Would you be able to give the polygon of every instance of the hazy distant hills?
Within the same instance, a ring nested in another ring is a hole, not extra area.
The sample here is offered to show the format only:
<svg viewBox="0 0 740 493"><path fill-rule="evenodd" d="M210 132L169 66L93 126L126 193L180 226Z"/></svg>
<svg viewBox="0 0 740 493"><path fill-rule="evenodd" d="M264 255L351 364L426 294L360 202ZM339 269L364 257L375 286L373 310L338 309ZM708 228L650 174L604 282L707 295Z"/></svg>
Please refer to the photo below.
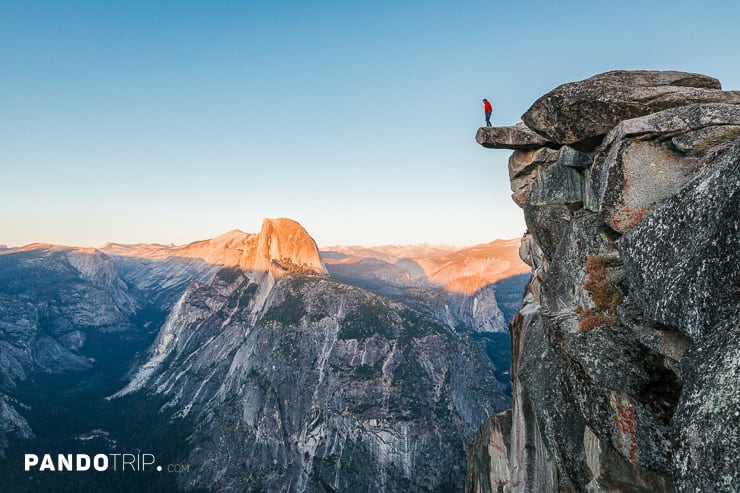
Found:
<svg viewBox="0 0 740 493"><path fill-rule="evenodd" d="M520 274L529 272L529 267L519 259L519 238L509 240L497 240L490 243L463 248L423 244L406 246L383 246L373 247L341 246L325 247L321 249L322 258L327 265L337 265L331 270L349 272L354 271L351 266L370 259L381 260L387 264L395 266L408 273L412 284L425 281L432 284L443 285L467 277L475 277L489 283ZM355 269L359 272L365 269Z"/></svg>
<svg viewBox="0 0 740 493"><path fill-rule="evenodd" d="M428 245L364 247L326 247L321 250L322 259L333 277L390 296L401 298L430 312L460 331L474 331L497 332L505 331L507 322L513 314L520 298L530 268L519 259L519 239L509 240L497 240L490 243L464 248ZM505 307L496 298L497 282L499 295L503 300ZM515 297L510 297L511 291L515 291Z"/></svg>
<svg viewBox="0 0 740 493"><path fill-rule="evenodd" d="M421 244L405 245L384 245L371 247L357 246L348 246L338 245L321 247L321 251L322 255L333 252L351 257L370 258L374 258L393 263L403 258L431 257L443 255L460 250L459 247L447 245L434 245L426 243Z"/></svg>

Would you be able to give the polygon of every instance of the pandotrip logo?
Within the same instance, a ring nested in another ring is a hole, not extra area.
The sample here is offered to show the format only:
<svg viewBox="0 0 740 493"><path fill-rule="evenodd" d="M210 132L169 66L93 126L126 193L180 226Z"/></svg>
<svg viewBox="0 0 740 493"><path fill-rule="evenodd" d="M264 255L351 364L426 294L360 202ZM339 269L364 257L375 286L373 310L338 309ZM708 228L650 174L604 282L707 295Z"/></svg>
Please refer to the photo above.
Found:
<svg viewBox="0 0 740 493"><path fill-rule="evenodd" d="M169 464L165 467L158 465L155 455L150 453L122 453L96 454L92 455L86 454L42 454L42 455L27 453L24 457L24 471L29 472L33 471L42 472L86 472L91 471L104 472L108 471L121 472L146 472L151 471L175 473L184 473L189 471L189 466L182 464Z"/></svg>

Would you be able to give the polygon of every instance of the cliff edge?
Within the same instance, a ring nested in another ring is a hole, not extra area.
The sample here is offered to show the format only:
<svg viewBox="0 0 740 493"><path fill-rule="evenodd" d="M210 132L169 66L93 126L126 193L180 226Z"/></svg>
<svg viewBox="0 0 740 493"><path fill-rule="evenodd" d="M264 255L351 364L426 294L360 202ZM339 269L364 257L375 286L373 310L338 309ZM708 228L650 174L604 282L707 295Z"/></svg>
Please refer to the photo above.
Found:
<svg viewBox="0 0 740 493"><path fill-rule="evenodd" d="M513 405L511 415L494 416L469 447L468 492L740 492L737 459L740 455L740 270L740 91L723 91L715 78L679 72L615 71L558 87L535 102L516 127L480 128L475 139L484 147L513 149L509 167L513 200L523 209L527 227L520 254L533 270L521 307L511 325ZM501 450L507 451L508 467L502 467L501 460Z"/></svg>

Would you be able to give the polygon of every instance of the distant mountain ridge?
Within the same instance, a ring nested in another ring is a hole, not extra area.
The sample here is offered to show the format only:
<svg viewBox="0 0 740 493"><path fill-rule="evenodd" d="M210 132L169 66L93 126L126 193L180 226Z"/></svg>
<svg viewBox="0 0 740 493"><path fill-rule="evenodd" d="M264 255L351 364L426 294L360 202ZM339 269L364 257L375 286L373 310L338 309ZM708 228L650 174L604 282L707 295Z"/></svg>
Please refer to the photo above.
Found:
<svg viewBox="0 0 740 493"><path fill-rule="evenodd" d="M370 246L370 247L355 245L344 245L324 246L319 249L323 252L334 252L352 257L375 258L389 262L394 262L402 258L431 257L443 255L457 251L463 248L450 245L435 245L427 243L421 243L419 244Z"/></svg>
<svg viewBox="0 0 740 493"><path fill-rule="evenodd" d="M321 249L322 259L326 265L339 266L349 266L364 261L377 265L381 265L369 259L377 259L407 271L410 285L425 282L438 285L446 285L467 277L479 278L481 282L492 283L513 276L529 272L529 268L519 257L520 239L508 239L462 248L448 246L420 245L366 247L350 246L325 247ZM448 287L452 289L462 286L459 282ZM343 267L336 267L337 271Z"/></svg>
<svg viewBox="0 0 740 493"><path fill-rule="evenodd" d="M321 249L322 258L331 276L344 282L388 296L441 321L458 334L472 337L494 364L494 374L506 392L510 392L510 377L509 370L510 350L508 326L521 303L522 294L529 275L529 268L519 257L520 239L509 239L463 248L428 245L387 246L373 247L339 246Z"/></svg>
<svg viewBox="0 0 740 493"><path fill-rule="evenodd" d="M368 247L338 246L321 250L322 259L333 277L390 296L396 297L445 321L456 330L467 331L506 332L506 322L515 311L514 307L506 307L507 317L503 316L496 298L495 284L508 279L520 279L510 287L516 292L515 300L519 298L524 287L524 276L530 269L519 257L520 239L509 239L458 249L447 247L424 245Z"/></svg>

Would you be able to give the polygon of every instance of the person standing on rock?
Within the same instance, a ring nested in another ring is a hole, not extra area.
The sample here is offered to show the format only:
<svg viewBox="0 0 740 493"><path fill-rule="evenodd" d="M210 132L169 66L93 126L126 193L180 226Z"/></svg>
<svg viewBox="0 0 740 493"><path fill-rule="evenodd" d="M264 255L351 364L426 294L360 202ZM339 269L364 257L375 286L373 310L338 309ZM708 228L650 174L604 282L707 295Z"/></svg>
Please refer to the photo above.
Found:
<svg viewBox="0 0 740 493"><path fill-rule="evenodd" d="M485 116L486 124L486 126L491 127L492 125L490 120L492 113L492 106L490 102L486 99L483 99Z"/></svg>

